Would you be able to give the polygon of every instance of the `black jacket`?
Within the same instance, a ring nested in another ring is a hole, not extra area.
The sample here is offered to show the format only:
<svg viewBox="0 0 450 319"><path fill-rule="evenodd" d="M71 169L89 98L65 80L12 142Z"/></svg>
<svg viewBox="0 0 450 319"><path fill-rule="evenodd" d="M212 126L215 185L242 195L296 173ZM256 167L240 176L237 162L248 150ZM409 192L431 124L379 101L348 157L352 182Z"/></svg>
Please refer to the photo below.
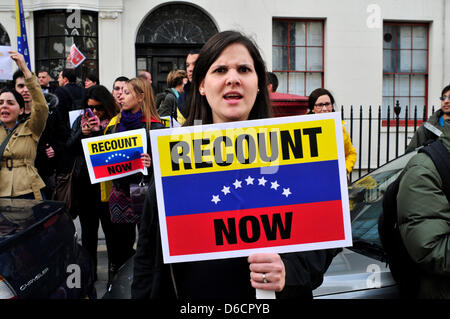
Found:
<svg viewBox="0 0 450 319"><path fill-rule="evenodd" d="M246 258L237 258L196 262L191 262L171 264L164 264L161 243L155 185L152 179L146 199L140 227L136 253L134 259L134 272L131 292L132 298L139 299L149 298L160 299L169 298L190 299L255 299L255 289L251 287L249 265ZM312 298L312 290L320 286L323 280L323 275L334 257L341 249L326 250L280 254L285 265L286 273L285 287L282 292L277 293L277 298L286 298L290 299L297 298Z"/></svg>

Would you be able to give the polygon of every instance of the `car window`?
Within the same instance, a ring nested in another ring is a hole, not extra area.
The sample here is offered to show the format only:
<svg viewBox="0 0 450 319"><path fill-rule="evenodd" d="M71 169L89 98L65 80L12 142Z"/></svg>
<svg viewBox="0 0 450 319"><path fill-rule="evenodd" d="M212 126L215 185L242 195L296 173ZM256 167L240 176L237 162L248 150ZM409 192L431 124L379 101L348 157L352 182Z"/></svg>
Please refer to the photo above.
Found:
<svg viewBox="0 0 450 319"><path fill-rule="evenodd" d="M388 186L395 180L409 160L416 152L412 152L407 154L392 161L375 170L369 174L354 182L349 188L349 202L352 225L352 233L354 245L362 245L377 248L382 248L378 232L378 219L382 209L382 204L383 196Z"/></svg>

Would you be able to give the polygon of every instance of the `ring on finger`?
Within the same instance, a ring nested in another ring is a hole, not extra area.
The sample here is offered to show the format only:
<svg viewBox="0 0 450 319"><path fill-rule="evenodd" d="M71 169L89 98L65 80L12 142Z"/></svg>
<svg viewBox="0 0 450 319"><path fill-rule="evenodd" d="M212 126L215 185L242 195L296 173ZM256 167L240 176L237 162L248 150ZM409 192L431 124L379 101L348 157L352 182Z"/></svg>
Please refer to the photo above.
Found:
<svg viewBox="0 0 450 319"><path fill-rule="evenodd" d="M268 283L268 280L266 278L266 273L262 273L263 283Z"/></svg>

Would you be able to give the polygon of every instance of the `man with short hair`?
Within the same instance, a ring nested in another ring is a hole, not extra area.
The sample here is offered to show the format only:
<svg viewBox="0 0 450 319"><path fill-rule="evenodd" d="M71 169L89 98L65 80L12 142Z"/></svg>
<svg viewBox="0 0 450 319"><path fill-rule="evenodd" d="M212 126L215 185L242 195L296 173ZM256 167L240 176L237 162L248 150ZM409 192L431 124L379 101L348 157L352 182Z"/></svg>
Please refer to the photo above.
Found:
<svg viewBox="0 0 450 319"><path fill-rule="evenodd" d="M278 79L276 75L272 72L267 72L268 85L267 86L269 93L274 93L277 91L278 85Z"/></svg>
<svg viewBox="0 0 450 319"><path fill-rule="evenodd" d="M428 120L421 125L416 131L406 149L406 153L413 151L418 147L422 146L426 142L431 140L435 140L441 135L445 120L450 119L450 85L448 85L442 90L440 98L441 102L441 108L433 113Z"/></svg>
<svg viewBox="0 0 450 319"><path fill-rule="evenodd" d="M186 69L188 80L189 81L185 84L183 93L180 94L178 101L178 108L182 115L186 118L188 117L188 111L187 104L186 106L190 93L190 91L192 80L193 71L195 66L196 61L199 55L199 50L190 50L186 58Z"/></svg>
<svg viewBox="0 0 450 319"><path fill-rule="evenodd" d="M152 84L152 80L151 73L149 73L149 72L145 70L141 70L140 72L139 70L138 77L144 78L142 79L147 80L147 81L151 86Z"/></svg>
<svg viewBox="0 0 450 319"><path fill-rule="evenodd" d="M38 80L44 94L45 93L54 93L56 86L52 84L52 79L49 74L46 70L42 70L38 72Z"/></svg>
<svg viewBox="0 0 450 319"><path fill-rule="evenodd" d="M122 108L122 104L121 97L123 93L123 90L129 78L128 78L124 76L118 76L120 77L116 78L113 84L113 87L112 94L114 97L117 103L119 104L120 108Z"/></svg>
<svg viewBox="0 0 450 319"><path fill-rule="evenodd" d="M23 72L19 70L17 70L13 75L13 85L15 90L20 94L21 94L25 102L25 106L24 115L27 116L31 113L32 103L31 95L26 85L25 84L25 80Z"/></svg>

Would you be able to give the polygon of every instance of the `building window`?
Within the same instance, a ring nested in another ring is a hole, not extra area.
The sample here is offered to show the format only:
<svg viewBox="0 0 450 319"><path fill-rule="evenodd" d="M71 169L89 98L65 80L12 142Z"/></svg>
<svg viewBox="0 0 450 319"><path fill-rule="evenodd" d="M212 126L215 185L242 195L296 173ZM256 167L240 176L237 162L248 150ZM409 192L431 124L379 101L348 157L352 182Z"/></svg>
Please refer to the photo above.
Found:
<svg viewBox="0 0 450 319"><path fill-rule="evenodd" d="M272 54L272 70L277 75L279 82L279 87L277 91L283 93L289 93L307 96L316 88L323 87L324 75L324 22L315 20L300 20L274 19L273 24L272 39L273 43Z"/></svg>
<svg viewBox="0 0 450 319"><path fill-rule="evenodd" d="M6 31L0 23L0 45L3 46L9 46L11 45L9 36L8 35Z"/></svg>
<svg viewBox="0 0 450 319"><path fill-rule="evenodd" d="M429 48L428 35L428 25L417 23L394 23L388 22L384 23L383 38L383 119L387 119L387 109L390 108L390 118L393 119L393 108L398 102L401 109L400 118L404 120L406 109L408 109L408 118L414 117L414 110L417 105L417 115L420 119L427 104L428 68L428 52Z"/></svg>
<svg viewBox="0 0 450 319"><path fill-rule="evenodd" d="M52 77L56 80L60 72L66 65L66 60L69 54L71 46L75 43L79 50L85 55L86 59L82 64L75 69L77 75L78 81L82 81L88 73L93 72L98 75L98 13L89 11L61 10L44 10L34 12L35 30L35 44L36 70L47 70Z"/></svg>

